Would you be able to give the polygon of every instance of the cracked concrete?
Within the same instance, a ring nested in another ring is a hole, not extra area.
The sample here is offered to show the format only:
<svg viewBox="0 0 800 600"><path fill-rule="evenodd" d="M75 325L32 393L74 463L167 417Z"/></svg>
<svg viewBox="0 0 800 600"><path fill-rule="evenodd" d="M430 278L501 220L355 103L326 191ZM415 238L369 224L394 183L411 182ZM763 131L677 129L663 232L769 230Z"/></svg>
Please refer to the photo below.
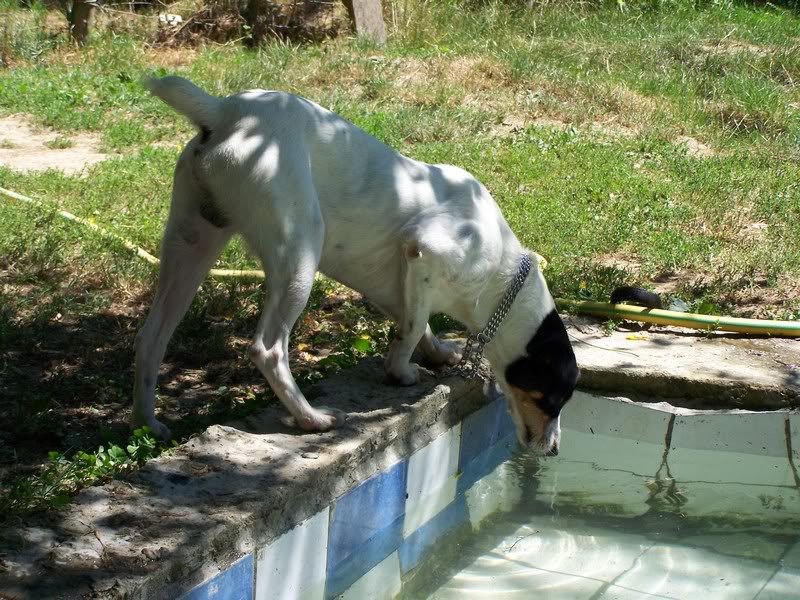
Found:
<svg viewBox="0 0 800 600"><path fill-rule="evenodd" d="M0 598L57 598L148 599L173 598L312 515L358 483L413 452L486 403L481 383L457 378L437 379L427 373L420 384L406 389L386 385L380 358L373 358L322 383L309 395L317 402L344 410L350 415L343 428L323 434L300 434L281 425L282 407L277 406L238 422L215 426L127 478L85 490L65 509L33 517L19 526L0 533ZM597 321L579 317L567 318L582 371L581 387L651 402L665 400L680 407L728 409L788 409L800 407L800 344L792 340L769 340L675 329L621 330L607 336Z"/></svg>

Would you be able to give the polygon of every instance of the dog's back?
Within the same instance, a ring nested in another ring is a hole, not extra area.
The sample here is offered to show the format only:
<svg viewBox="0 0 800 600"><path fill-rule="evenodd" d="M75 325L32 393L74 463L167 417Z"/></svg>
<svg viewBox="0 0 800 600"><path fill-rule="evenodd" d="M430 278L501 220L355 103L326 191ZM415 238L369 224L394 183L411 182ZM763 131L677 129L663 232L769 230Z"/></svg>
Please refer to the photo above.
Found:
<svg viewBox="0 0 800 600"><path fill-rule="evenodd" d="M318 270L371 296L376 303L388 302L398 291L386 283L398 279L400 240L416 223L438 221L448 231L452 226L462 233L448 265L453 268L452 280L471 279L475 264L497 249L486 246L490 240L506 240L514 237L487 190L470 173L451 165L430 165L407 158L343 118L309 100L283 92L252 90L224 98L210 96L192 83L177 76L147 80L150 91L193 122L202 133L188 145L180 161L191 164L191 170L219 222L229 223L247 239L269 237L271 224L287 229L300 208L318 212L324 227L324 245ZM439 244L453 244L449 236L442 234Z"/></svg>

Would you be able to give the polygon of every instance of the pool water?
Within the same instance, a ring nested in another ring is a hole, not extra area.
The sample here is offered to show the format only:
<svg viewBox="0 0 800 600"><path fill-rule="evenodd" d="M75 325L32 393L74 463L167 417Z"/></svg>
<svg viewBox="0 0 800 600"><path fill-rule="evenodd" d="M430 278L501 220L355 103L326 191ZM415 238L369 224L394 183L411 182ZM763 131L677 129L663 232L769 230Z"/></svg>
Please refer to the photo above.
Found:
<svg viewBox="0 0 800 600"><path fill-rule="evenodd" d="M675 414L619 403L606 406L580 402L563 416L561 454L556 458L540 459L518 452L465 492L470 521L438 541L417 570L404 582L402 598L447 600L494 599L635 599L654 598L762 600L800 598L800 480L794 463L788 414Z"/></svg>

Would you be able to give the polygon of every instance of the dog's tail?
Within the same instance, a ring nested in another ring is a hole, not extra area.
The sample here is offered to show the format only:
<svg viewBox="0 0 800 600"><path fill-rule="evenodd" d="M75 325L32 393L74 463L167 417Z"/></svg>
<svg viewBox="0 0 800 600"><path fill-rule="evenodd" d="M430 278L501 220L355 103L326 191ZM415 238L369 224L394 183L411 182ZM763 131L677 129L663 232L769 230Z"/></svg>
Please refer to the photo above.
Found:
<svg viewBox="0 0 800 600"><path fill-rule="evenodd" d="M151 77L145 79L144 84L152 94L158 97L178 112L186 116L203 132L207 134L214 130L220 118L222 99L208 94L187 79L175 76L169 76L161 78Z"/></svg>

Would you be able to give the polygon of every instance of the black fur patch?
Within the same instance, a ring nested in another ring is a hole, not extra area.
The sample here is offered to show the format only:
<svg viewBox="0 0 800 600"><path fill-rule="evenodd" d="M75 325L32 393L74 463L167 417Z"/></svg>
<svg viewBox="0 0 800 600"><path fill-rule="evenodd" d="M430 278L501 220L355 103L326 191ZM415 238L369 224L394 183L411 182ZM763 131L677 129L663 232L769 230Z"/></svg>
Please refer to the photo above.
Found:
<svg viewBox="0 0 800 600"><path fill-rule="evenodd" d="M574 353L565 327L555 308L546 316L526 347L527 355L515 361L507 367L505 374L506 379L509 384L522 390L541 393L543 397L535 402L545 414L552 418L557 417L564 405L572 396L579 377L579 371Z"/></svg>
<svg viewBox="0 0 800 600"><path fill-rule="evenodd" d="M199 212L202 217L214 226L221 229L227 227L229 224L229 220L222 212L217 205L209 191L204 191L202 198L199 205Z"/></svg>
<svg viewBox="0 0 800 600"><path fill-rule="evenodd" d="M212 133L210 129L204 127L201 129L201 133L200 144L205 144L209 139Z"/></svg>

